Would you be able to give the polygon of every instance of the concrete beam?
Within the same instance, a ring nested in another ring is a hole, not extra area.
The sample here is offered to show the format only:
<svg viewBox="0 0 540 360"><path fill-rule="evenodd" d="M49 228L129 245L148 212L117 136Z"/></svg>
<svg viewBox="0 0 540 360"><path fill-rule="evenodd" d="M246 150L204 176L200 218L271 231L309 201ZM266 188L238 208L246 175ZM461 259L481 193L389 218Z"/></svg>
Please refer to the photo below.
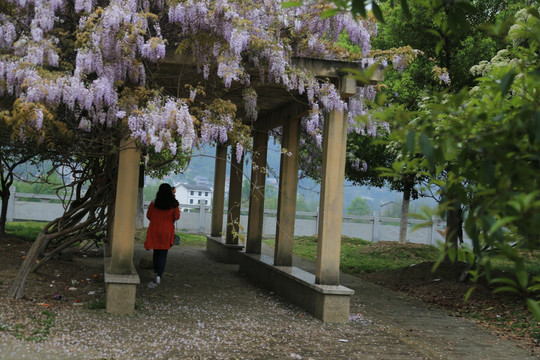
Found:
<svg viewBox="0 0 540 360"><path fill-rule="evenodd" d="M297 57L292 59L293 65L297 67L305 70L313 74L314 76L324 78L339 78L343 76L346 69L353 69L357 71L363 70L362 64L357 63L340 61L338 60L329 60L310 58ZM177 54L175 48L168 48L166 52L166 57L158 62L159 66L167 68L170 67L178 68L179 65L194 67L200 65L198 60L194 56L187 54ZM250 73L255 74L259 74L259 67L249 66L245 69Z"/></svg>

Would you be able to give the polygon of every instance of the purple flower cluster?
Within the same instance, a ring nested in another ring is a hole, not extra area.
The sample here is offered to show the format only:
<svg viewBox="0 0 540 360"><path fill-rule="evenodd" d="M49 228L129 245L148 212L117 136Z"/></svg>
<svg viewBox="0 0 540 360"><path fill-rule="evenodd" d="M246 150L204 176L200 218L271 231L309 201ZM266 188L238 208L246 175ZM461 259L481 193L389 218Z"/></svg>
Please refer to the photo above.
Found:
<svg viewBox="0 0 540 360"><path fill-rule="evenodd" d="M112 126L122 119L127 119L133 136L158 151L167 148L176 152L176 137L181 137L181 149L188 152L197 140L204 143L229 141L234 127L233 114L227 114L200 106L203 96L196 98L193 89L187 101L157 95L145 105L122 100L121 87L150 88L144 61L156 62L164 58L167 42L159 25L174 26L183 50L196 57L205 80L214 72L227 89L236 83L243 86L244 109L247 117L255 120L257 116L257 94L251 85L252 81L278 83L290 90L307 96L311 109L308 117L302 121L314 154L322 143L323 115L332 110L349 111L349 124L353 124L356 116L365 114L364 98L374 98L374 87L359 88L357 95L347 102L343 101L334 85L316 78L294 64L293 57L301 56L337 59L334 48L340 34L345 31L353 43L359 45L365 57L359 62L365 67L375 60L366 57L370 50L370 39L376 32L376 24L355 19L346 13L323 19L319 14L330 5L314 0L305 0L301 6L282 9L283 0L170 0L113 0L107 1L77 0L73 2L75 13L68 16L77 19L75 59L72 70L59 69L60 57L57 51L63 46L55 30L64 28L63 17L70 8L65 0L8 0L16 8L17 19L0 12L0 50L11 54L0 58L0 96L6 94L18 97L26 102L55 107L62 103L79 116L79 129L90 132L97 123ZM248 66L260 68L260 78L253 80L247 71ZM43 112L35 111L34 127L42 127ZM189 106L196 106L199 119L195 123ZM244 153L244 145L236 145L236 157ZM371 135L373 126L367 126L364 131Z"/></svg>
<svg viewBox="0 0 540 360"><path fill-rule="evenodd" d="M134 138L138 138L144 144L153 146L158 153L166 146L174 155L176 152L176 142L173 140L175 133L181 137L181 146L183 151L190 151L196 139L193 119L186 104L183 101L170 98L164 102L158 99L154 99L148 107L139 114L129 116L128 120L128 124Z"/></svg>
<svg viewBox="0 0 540 360"><path fill-rule="evenodd" d="M442 72L438 77L440 81L446 84L449 84L450 82L450 77L448 72Z"/></svg>
<svg viewBox="0 0 540 360"><path fill-rule="evenodd" d="M407 57L397 54L393 56L392 62L393 68L401 74L405 69L407 66Z"/></svg>
<svg viewBox="0 0 540 360"><path fill-rule="evenodd" d="M245 109L247 118L250 119L256 120L257 118L258 111L257 110L257 94L253 88L249 87L246 87L243 92L243 96L245 104Z"/></svg>
<svg viewBox="0 0 540 360"><path fill-rule="evenodd" d="M10 50L16 37L16 29L14 24L10 22L10 20L4 15L0 14L0 23L3 25L0 25L0 49L4 48L4 49Z"/></svg>
<svg viewBox="0 0 540 360"><path fill-rule="evenodd" d="M201 120L201 124L200 137L201 142L205 144L209 144L213 142L218 142L223 144L227 142L229 133L233 128L233 121L231 117L227 114L213 114L208 110L206 110L204 115Z"/></svg>

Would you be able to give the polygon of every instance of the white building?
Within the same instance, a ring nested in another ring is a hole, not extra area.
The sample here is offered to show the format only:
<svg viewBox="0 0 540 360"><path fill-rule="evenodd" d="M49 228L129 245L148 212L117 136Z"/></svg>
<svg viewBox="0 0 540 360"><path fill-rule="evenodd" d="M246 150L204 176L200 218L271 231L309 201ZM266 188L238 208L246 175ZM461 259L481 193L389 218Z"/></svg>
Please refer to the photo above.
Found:
<svg viewBox="0 0 540 360"><path fill-rule="evenodd" d="M202 205L211 206L212 200L213 191L210 187L206 186L184 184L180 184L175 186L176 190L176 199L180 202L181 206L185 204L194 205Z"/></svg>

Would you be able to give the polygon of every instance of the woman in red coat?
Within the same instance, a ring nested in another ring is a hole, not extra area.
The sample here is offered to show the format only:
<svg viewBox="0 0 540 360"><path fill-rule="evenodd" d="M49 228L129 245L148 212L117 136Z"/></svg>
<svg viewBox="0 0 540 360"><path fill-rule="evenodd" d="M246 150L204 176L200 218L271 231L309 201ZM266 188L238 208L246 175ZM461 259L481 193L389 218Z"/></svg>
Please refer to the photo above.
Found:
<svg viewBox="0 0 540 360"><path fill-rule="evenodd" d="M179 204L174 195L172 188L169 184L164 183L160 185L155 200L150 203L146 216L150 221L146 239L144 246L146 250L153 249L153 266L155 273L155 281L148 284L149 288L159 285L165 268L168 251L174 243L175 226L174 222L180 218Z"/></svg>

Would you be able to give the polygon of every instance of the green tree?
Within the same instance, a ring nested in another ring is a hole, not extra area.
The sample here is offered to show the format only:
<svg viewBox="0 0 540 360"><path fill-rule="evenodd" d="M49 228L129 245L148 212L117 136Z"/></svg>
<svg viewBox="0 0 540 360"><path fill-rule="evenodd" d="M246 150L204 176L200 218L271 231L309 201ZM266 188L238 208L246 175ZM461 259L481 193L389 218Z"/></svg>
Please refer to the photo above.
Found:
<svg viewBox="0 0 540 360"><path fill-rule="evenodd" d="M10 188L15 182L15 171L18 166L27 162L28 162L37 157L36 146L28 146L28 144L20 141L11 141L9 138L9 132L0 125L1 138L0 141L0 198L2 203L0 213L0 238L5 236L5 226L7 218L7 210L10 197L12 196Z"/></svg>
<svg viewBox="0 0 540 360"><path fill-rule="evenodd" d="M356 215L361 216L370 214L371 210L368 203L367 203L366 199L357 197L357 198L353 199L351 203L347 208L347 213L351 215Z"/></svg>
<svg viewBox="0 0 540 360"><path fill-rule="evenodd" d="M504 39L485 31L484 23L512 14L507 9L506 2L496 2L489 0L481 0L472 2L447 2L417 1L408 3L407 7L393 7L389 4L382 4L381 9L385 22L379 25L379 35L372 42L375 49L386 50L407 45L421 51L422 55L400 73L395 69L387 70L385 78L385 97L395 103L403 104L402 111L405 112L404 119L408 117L407 112L418 111L418 105L425 94L445 89L455 92L474 84L475 76L468 71L472 65L491 58L504 43ZM405 236L406 215L409 201L415 198L415 188L423 178L422 174L427 169L418 168L400 172L399 177L394 171L393 182L403 194L403 223L400 239ZM463 204L455 202L452 206L447 206L447 241L455 246L462 237ZM444 192L455 192L466 191L457 185L445 188ZM450 194L441 193L442 199L453 196ZM405 152L402 156L418 156ZM461 19L457 14L468 14ZM447 163L447 167L451 168L455 164ZM403 123L394 123L399 128ZM403 153L400 149L397 154Z"/></svg>
<svg viewBox="0 0 540 360"><path fill-rule="evenodd" d="M490 278L491 261L496 257L504 257L514 263L514 277L491 280L502 285L500 289L514 292L524 296L531 311L540 321L540 307L534 293L540 287L539 278L527 273L524 258L528 252L540 248L540 231L537 224L540 219L540 193L538 189L540 182L540 106L540 83L538 53L540 46L540 15L537 7L517 12L516 22L510 29L507 40L513 46L498 53L491 62L484 62L474 69L480 75L477 86L470 90L465 89L456 94L435 94L422 103L421 110L411 123L395 134L400 135L403 142L408 142L410 153L421 153L423 157L414 159L416 163L406 162L399 165L411 169L422 167L430 169L430 182L441 189L444 201L438 209L445 212L457 203L467 203L469 208L465 223L465 230L473 242L473 250L460 252L452 247L447 248L451 259L467 259L474 268L469 272L475 278L484 275Z"/></svg>

